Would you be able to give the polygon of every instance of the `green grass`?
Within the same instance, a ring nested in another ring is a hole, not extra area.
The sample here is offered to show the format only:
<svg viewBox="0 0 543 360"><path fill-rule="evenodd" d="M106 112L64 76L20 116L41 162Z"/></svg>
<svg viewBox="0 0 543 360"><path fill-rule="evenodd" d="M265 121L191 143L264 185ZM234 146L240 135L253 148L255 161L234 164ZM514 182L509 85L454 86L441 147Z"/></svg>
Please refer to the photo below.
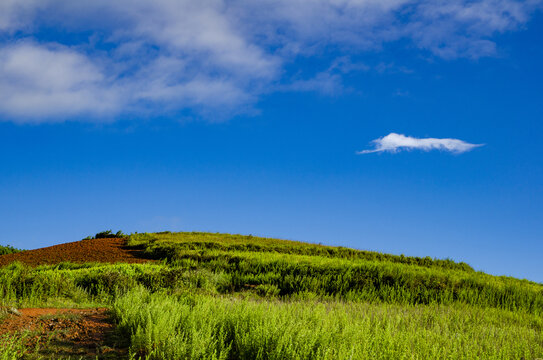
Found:
<svg viewBox="0 0 543 360"><path fill-rule="evenodd" d="M145 249L146 253L152 257L174 259L188 250L204 251L209 250L220 250L228 252L239 252L280 253L317 256L348 259L352 260L357 259L374 261L399 263L429 267L437 267L470 271L474 271L468 264L461 262L457 263L449 259L439 259L400 256L340 247L333 247L293 241L251 236L214 233L190 232L173 233L169 232L163 232L154 234L144 233L140 234L136 233L128 236L128 245Z"/></svg>
<svg viewBox="0 0 543 360"><path fill-rule="evenodd" d="M213 273L222 275L226 280L218 292L238 292L248 287L265 287L283 298L292 297L298 298L306 294L324 299L336 299L356 301L408 304L443 304L462 303L487 307L526 311L541 315L543 311L543 285L506 277L497 277L474 271L467 265L449 260L436 260L395 256L281 240L260 238L249 236L193 233L166 233L162 234L134 234L127 239L130 246L143 249L150 257L167 259L169 264L183 268L196 269L206 269Z"/></svg>
<svg viewBox="0 0 543 360"><path fill-rule="evenodd" d="M25 347L23 342L24 340L22 336L4 335L0 335L0 360L16 360L20 358L25 350Z"/></svg>
<svg viewBox="0 0 543 360"><path fill-rule="evenodd" d="M27 339L31 334L27 331L23 331L16 334L6 334L0 335L0 360L14 360L25 359L31 357L38 359L40 357L36 357L39 351L39 347L36 347L29 349L27 345Z"/></svg>
<svg viewBox="0 0 543 360"><path fill-rule="evenodd" d="M145 264L61 264L33 268L15 263L0 269L0 305L20 307L84 307L105 306L113 308L120 336L130 339L131 356L159 359L447 359L543 359L543 285L525 280L493 276L475 271L468 265L450 260L397 256L365 251L249 236L222 234L165 232L154 234L133 234L127 238L127 244L157 262Z"/></svg>
<svg viewBox="0 0 543 360"><path fill-rule="evenodd" d="M292 302L244 300L206 296L170 296L137 289L117 299L113 307L121 332L131 339L130 353L150 359L476 359L534 359L543 354L542 323L540 316L518 314L496 309L484 312L468 306L421 305L415 306L308 301Z"/></svg>

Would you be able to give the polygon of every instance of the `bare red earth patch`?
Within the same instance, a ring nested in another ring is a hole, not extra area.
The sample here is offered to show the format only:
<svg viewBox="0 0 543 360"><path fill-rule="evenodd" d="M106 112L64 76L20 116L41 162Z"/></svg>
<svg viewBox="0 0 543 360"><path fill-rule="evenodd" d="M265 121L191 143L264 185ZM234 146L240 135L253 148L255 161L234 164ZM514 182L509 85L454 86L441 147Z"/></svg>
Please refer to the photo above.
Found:
<svg viewBox="0 0 543 360"><path fill-rule="evenodd" d="M34 250L29 250L18 253L3 255L0 256L0 266L4 266L16 261L32 266L51 264L57 264L61 262L73 262L77 263L90 262L113 263L121 262L124 263L142 263L152 261L143 257L141 251L130 249L125 246L125 240L120 238L108 238L104 239L98 239L84 240L47 247Z"/></svg>
<svg viewBox="0 0 543 360"><path fill-rule="evenodd" d="M108 314L108 310L104 308L94 309L19 309L19 314L10 314L0 322L0 335L7 334L24 334L25 347L31 352L38 350L38 354L46 358L50 356L54 358L76 356L82 358L116 358L127 353L126 347L116 347L111 340L114 333L114 326Z"/></svg>

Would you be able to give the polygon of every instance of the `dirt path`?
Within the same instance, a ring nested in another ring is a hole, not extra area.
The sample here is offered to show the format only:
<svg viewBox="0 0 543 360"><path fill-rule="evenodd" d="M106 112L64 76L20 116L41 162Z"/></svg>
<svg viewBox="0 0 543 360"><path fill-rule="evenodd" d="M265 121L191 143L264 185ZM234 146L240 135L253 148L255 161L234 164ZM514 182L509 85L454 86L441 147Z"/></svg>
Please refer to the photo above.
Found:
<svg viewBox="0 0 543 360"><path fill-rule="evenodd" d="M11 314L0 321L0 334L21 334L26 333L25 344L28 351L32 353L38 348L37 353L45 358L57 359L61 358L102 359L118 359L126 356L127 350L122 344L122 339L116 338L114 330L114 325L111 321L107 308L95 308L93 309L19 309L19 314Z"/></svg>
<svg viewBox="0 0 543 360"><path fill-rule="evenodd" d="M47 247L34 250L29 250L18 253L3 255L0 256L0 267L16 261L17 261L33 266L48 264L56 264L67 261L72 262L94 262L113 263L117 262L130 263L138 263L149 262L150 260L144 258L141 251L132 249L128 249L125 245L125 240L120 238L110 238L106 239L98 239L84 240Z"/></svg>

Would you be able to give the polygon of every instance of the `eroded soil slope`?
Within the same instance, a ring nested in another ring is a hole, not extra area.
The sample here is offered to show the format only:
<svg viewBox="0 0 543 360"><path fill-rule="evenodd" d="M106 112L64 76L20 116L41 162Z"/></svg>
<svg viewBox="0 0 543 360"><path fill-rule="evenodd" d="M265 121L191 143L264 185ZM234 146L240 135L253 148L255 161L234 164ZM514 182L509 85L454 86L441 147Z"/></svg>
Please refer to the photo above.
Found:
<svg viewBox="0 0 543 360"><path fill-rule="evenodd" d="M118 262L129 263L139 263L151 261L143 258L140 251L126 248L124 239L118 238L109 238L105 239L98 239L84 240L47 247L34 250L29 250L18 253L3 255L0 256L0 267L16 261L33 266L49 264L56 264L67 261L79 263L86 262L93 262L114 263Z"/></svg>

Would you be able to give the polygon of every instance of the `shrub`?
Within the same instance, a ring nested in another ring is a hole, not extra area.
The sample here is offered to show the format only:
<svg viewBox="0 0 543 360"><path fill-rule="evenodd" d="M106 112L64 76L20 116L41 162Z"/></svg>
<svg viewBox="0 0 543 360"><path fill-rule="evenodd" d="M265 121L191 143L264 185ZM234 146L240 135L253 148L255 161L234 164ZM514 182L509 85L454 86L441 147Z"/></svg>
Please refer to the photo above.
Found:
<svg viewBox="0 0 543 360"><path fill-rule="evenodd" d="M22 250L15 248L9 245L4 246L0 245L0 255L4 255L14 253L21 252Z"/></svg>
<svg viewBox="0 0 543 360"><path fill-rule="evenodd" d="M107 238L119 238L127 236L121 231L120 230L115 233L112 232L112 230L105 230L107 231L98 232L93 238L92 236L88 236L82 240L100 239Z"/></svg>

